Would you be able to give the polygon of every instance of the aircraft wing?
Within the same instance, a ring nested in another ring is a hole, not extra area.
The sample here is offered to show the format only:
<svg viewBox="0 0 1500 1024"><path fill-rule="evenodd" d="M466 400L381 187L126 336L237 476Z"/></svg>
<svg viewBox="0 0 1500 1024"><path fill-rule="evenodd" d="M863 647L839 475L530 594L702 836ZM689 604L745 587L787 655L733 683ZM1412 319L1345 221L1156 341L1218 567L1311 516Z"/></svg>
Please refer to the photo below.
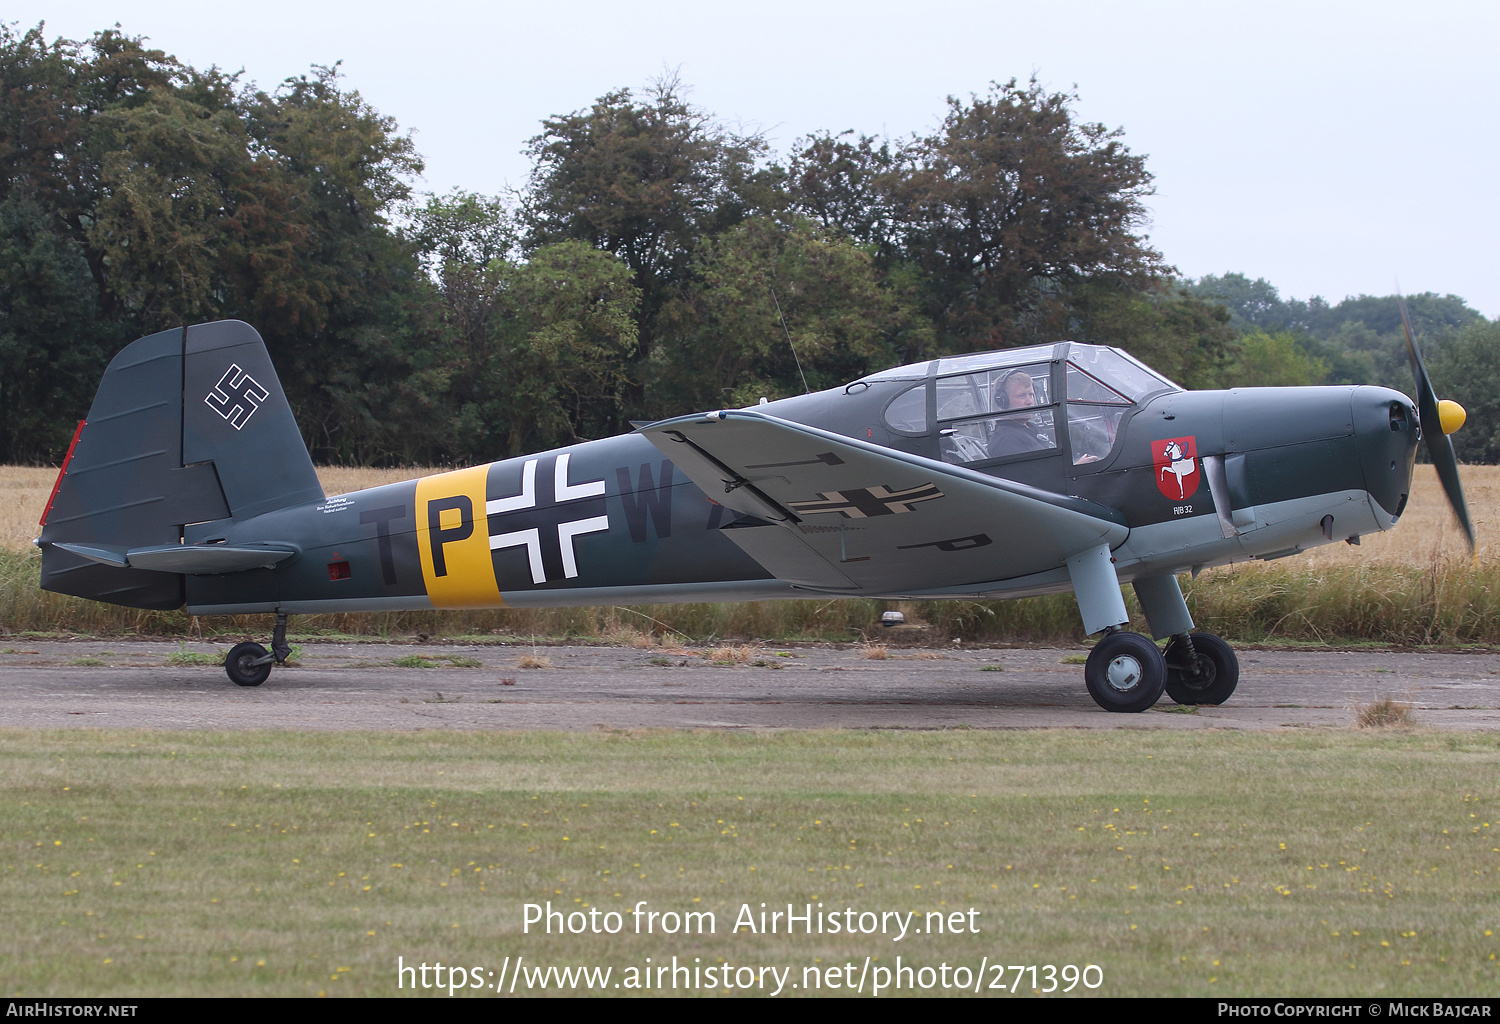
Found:
<svg viewBox="0 0 1500 1024"><path fill-rule="evenodd" d="M1070 556L1103 543L1118 547L1130 532L1118 511L1084 499L1059 495L750 410L732 410L674 418L646 425L638 429L712 499L742 516L723 527L724 533L775 576L791 583L819 590L897 594L1017 578L1061 567Z"/></svg>

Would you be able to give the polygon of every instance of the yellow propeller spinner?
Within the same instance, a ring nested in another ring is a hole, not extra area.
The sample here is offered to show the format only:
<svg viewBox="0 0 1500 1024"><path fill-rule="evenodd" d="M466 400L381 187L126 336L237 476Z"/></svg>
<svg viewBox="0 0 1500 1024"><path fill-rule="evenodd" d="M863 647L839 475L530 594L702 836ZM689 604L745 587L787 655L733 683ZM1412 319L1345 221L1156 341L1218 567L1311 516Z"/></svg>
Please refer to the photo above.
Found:
<svg viewBox="0 0 1500 1024"><path fill-rule="evenodd" d="M1450 435L1460 429L1466 421L1466 411L1459 403L1449 400L1439 400L1438 405L1439 418L1443 432Z"/></svg>

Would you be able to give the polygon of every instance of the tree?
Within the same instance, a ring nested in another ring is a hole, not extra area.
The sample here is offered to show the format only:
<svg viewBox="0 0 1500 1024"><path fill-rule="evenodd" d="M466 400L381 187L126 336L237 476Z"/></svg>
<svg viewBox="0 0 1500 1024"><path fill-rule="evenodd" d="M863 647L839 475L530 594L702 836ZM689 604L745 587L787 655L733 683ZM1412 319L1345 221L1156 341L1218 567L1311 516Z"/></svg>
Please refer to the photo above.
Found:
<svg viewBox="0 0 1500 1024"><path fill-rule="evenodd" d="M49 210L67 210L75 205L69 172L81 158L86 116L78 90L80 56L77 45L61 39L46 44L41 24L18 36L11 25L0 22L0 143L0 200L23 194Z"/></svg>
<svg viewBox="0 0 1500 1024"><path fill-rule="evenodd" d="M1130 291L1107 283L1077 288L1072 297L1072 316L1065 335L1071 339L1123 348L1171 379L1188 388L1218 388L1235 347L1235 336L1224 308L1186 294L1164 283L1156 287Z"/></svg>
<svg viewBox="0 0 1500 1024"><path fill-rule="evenodd" d="M409 234L418 246L415 254L433 272L436 296L423 336L409 345L393 342L390 351L428 385L428 398L444 435L421 442L437 461L477 462L612 434L626 428L625 400L634 366L639 295L624 262L577 239L540 246L525 261L508 256L511 219L501 203L484 197L458 193L430 201L412 213Z"/></svg>
<svg viewBox="0 0 1500 1024"><path fill-rule="evenodd" d="M1083 285L1137 291L1152 286L1171 269L1137 232L1146 216L1143 200L1154 191L1142 157L1133 154L1119 141L1123 131L1074 120L1071 108L1077 93L1047 93L1033 78L1024 88L1013 80L966 104L951 97L941 132L907 147L908 172L895 188L895 201L904 227L906 255L921 266L928 278L927 312L937 327L940 347L956 350L1055 340L1067 332L1075 294Z"/></svg>
<svg viewBox="0 0 1500 1024"><path fill-rule="evenodd" d="M135 104L148 89L179 80L180 68L172 59L114 31L99 33L86 45L62 39L46 42L41 25L18 34L11 25L0 24L0 457L8 461L52 461L60 459L110 354L136 334L136 324L110 304L105 288L106 260L87 243L87 233L100 192L100 148L91 134L95 116L106 107Z"/></svg>
<svg viewBox="0 0 1500 1024"><path fill-rule="evenodd" d="M229 262L233 214L253 189L252 166L244 124L237 109L232 81L212 71L206 77L189 73L183 83L150 86L136 103L95 111L90 123L90 148L99 153L97 197L89 211L84 241L104 269L104 304L132 319L144 333L201 320L222 318L238 299Z"/></svg>
<svg viewBox="0 0 1500 1024"><path fill-rule="evenodd" d="M1135 327L1158 317L1170 268L1138 232L1152 188L1143 160L1120 143L1121 131L1074 120L1075 93L1048 93L1033 79L1023 87L1015 79L965 103L952 97L940 132L895 144L864 135L820 133L803 140L788 164L787 187L792 208L871 251L882 284L914 314L904 338L892 346L903 358L1043 342L1088 331L1087 319L1107 307L1117 328L1123 309L1135 302ZM1169 301L1186 308L1179 295Z"/></svg>
<svg viewBox="0 0 1500 1024"><path fill-rule="evenodd" d="M80 334L107 354L135 336L183 324L236 316L254 323L265 337L303 429L325 456L347 448L349 424L338 424L332 383L372 350L357 341L380 321L396 335L411 334L409 301L425 295L415 262L388 225L388 214L409 195L409 181L422 167L409 138L340 83L336 68L317 67L267 95L213 68L201 73L115 29L79 42L43 39L41 26L22 34L0 25L0 204L11 204L5 217L8 272L41 288L37 275L76 282L77 260L87 269L91 329ZM88 397L103 364L62 358L57 364L77 374L66 393ZM53 352L45 339L10 325L12 354ZM72 410L59 407L48 436L58 436ZM27 319L12 303L12 325Z"/></svg>
<svg viewBox="0 0 1500 1024"><path fill-rule="evenodd" d="M693 326L656 349L652 379L659 382L651 406L664 414L724 405L726 391L732 404L752 404L759 396L782 397L843 382L895 361L885 340L896 307L890 295L878 286L871 256L841 236L823 231L804 218L753 217L705 243L699 253L697 283L682 321Z"/></svg>
<svg viewBox="0 0 1500 1024"><path fill-rule="evenodd" d="M1310 317L1309 330L1318 335L1326 336L1348 323L1359 323L1381 335L1402 335L1400 307L1401 299L1398 295L1374 296L1362 295L1355 297L1347 297L1337 304L1330 306L1319 298L1308 304L1315 314ZM1420 336L1431 338L1446 335L1464 327L1483 322L1483 316L1468 306L1464 300L1453 294L1440 296L1430 291L1405 297L1404 301L1414 330Z"/></svg>
<svg viewBox="0 0 1500 1024"><path fill-rule="evenodd" d="M56 230L42 206L31 199L15 197L0 202L0 461L11 464L57 461L65 451L75 423L85 415L94 387L112 352L110 323L98 320L91 275L81 246Z"/></svg>
<svg viewBox="0 0 1500 1024"><path fill-rule="evenodd" d="M571 240L539 247L524 265L497 265L504 294L502 327L496 334L497 345L484 377L493 384L487 391L503 404L498 422L505 424L504 453L508 455L605 436L625 428L626 402L637 345L636 318L641 296L624 261L579 241Z"/></svg>
<svg viewBox="0 0 1500 1024"><path fill-rule="evenodd" d="M445 266L484 267L496 259L513 257L519 247L519 227L510 209L501 199L455 189L445 196L429 195L424 205L411 207L407 212L409 223L407 236L429 274L439 275Z"/></svg>
<svg viewBox="0 0 1500 1024"><path fill-rule="evenodd" d="M147 101L153 90L172 89L183 81L184 69L171 57L113 29L97 33L85 44L59 38L45 44L41 24L18 38L10 26L0 25L0 85L6 100L0 112L0 199L19 194L41 204L71 238L82 244L104 316L117 315L107 288L107 255L86 243L96 208L105 192L100 166L109 149L94 136L95 119L105 111L129 109Z"/></svg>
<svg viewBox="0 0 1500 1024"><path fill-rule="evenodd" d="M1500 463L1500 323L1480 322L1465 327L1426 362L1439 398L1454 400L1466 408L1467 420L1464 427L1450 436L1459 461L1489 464Z"/></svg>
<svg viewBox="0 0 1500 1024"><path fill-rule="evenodd" d="M1257 330L1276 331L1309 329L1314 319L1327 309L1327 303L1319 296L1307 302L1281 299L1277 288L1264 278L1252 280L1240 273L1227 273L1221 276L1206 275L1196 281L1188 280L1182 286L1186 293L1201 299L1221 304L1230 312L1230 324L1239 332L1250 333Z"/></svg>
<svg viewBox="0 0 1500 1024"><path fill-rule="evenodd" d="M1266 387L1314 385L1323 383L1328 374L1328 366L1324 361L1308 354L1299 342L1298 336L1289 332L1268 333L1256 332L1241 339L1238 357L1225 373L1225 385L1229 387Z"/></svg>
<svg viewBox="0 0 1500 1024"><path fill-rule="evenodd" d="M893 149L888 141L847 131L836 135L824 131L798 141L801 148L790 159L785 184L792 209L814 221L827 233L844 235L856 244L867 247L885 261L899 256L901 224L892 193L904 174L902 149Z"/></svg>
<svg viewBox="0 0 1500 1024"><path fill-rule="evenodd" d="M693 272L693 255L702 242L777 201L773 174L756 170L756 161L767 148L759 137L735 135L685 101L675 77L654 84L644 101L637 101L628 89L607 93L588 109L544 120L542 133L531 140L530 152L535 164L522 209L530 248L576 238L619 257L631 269L640 300L637 361L644 371L666 326L660 322L664 306L687 286ZM638 404L643 383L639 381L633 396Z"/></svg>
<svg viewBox="0 0 1500 1024"><path fill-rule="evenodd" d="M390 216L411 196L410 180L423 169L410 138L399 133L395 121L370 107L357 92L341 89L337 67L315 66L312 74L287 79L273 95L260 92L246 98L245 122L261 177L267 182L267 201L246 212L241 227L249 241L265 230L282 246L271 259L254 250L242 263L240 290L246 316L268 326L273 355L282 347L300 365L306 355L325 356L347 330L368 321L368 307L393 290L409 286L418 271L411 254L390 229Z"/></svg>
<svg viewBox="0 0 1500 1024"><path fill-rule="evenodd" d="M1249 280L1244 274L1230 273L1220 276L1210 275L1183 284L1183 291L1198 298L1223 305L1230 312L1230 325L1243 334L1293 332L1303 353L1326 364L1328 384L1376 383L1410 392L1412 385L1400 312L1401 298L1396 295L1347 297L1335 305L1316 295L1307 301L1281 298L1277 289L1264 279ZM1405 298L1417 342L1440 348L1444 340L1465 327L1485 323L1483 316L1456 295L1439 295L1428 292Z"/></svg>

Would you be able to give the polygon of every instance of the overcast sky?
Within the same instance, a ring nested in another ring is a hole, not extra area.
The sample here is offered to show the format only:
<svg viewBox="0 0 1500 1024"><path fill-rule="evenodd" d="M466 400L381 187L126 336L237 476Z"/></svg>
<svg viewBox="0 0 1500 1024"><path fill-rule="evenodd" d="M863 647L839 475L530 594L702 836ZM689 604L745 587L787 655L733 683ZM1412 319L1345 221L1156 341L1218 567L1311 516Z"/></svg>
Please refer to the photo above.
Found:
<svg viewBox="0 0 1500 1024"><path fill-rule="evenodd" d="M669 68L679 69L693 102L731 124L764 131L775 152L786 153L797 136L822 128L901 136L934 129L949 97L982 93L991 81L1035 76L1051 90L1078 89L1077 116L1123 129L1131 151L1146 154L1158 193L1150 200L1152 241L1185 276L1236 271L1272 281L1286 298L1431 291L1456 293L1490 317L1500 316L1493 246L1500 237L1500 195L1494 170L1500 145L1500 6L1454 0L1327 2L1027 2L767 0L752 4L620 2L325 2L175 3L164 0L11 0L0 15L26 28L45 19L48 36L82 37L115 23L198 68L218 64L268 88L316 63L341 62L347 85L414 134L427 168L422 190L494 193L524 184L529 164L521 152L544 116L580 109L611 88L640 87Z"/></svg>

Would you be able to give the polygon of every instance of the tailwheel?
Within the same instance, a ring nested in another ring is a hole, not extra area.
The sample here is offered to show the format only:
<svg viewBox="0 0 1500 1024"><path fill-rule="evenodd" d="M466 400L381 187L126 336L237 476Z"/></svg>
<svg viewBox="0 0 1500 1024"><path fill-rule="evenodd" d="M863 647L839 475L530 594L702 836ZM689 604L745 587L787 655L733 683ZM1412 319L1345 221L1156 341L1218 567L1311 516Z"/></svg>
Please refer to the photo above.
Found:
<svg viewBox="0 0 1500 1024"><path fill-rule="evenodd" d="M1130 713L1141 712L1151 707L1159 700L1167 681L1167 669L1161 652L1149 638L1129 631L1117 631L1107 634L1096 643L1085 664L1085 680L1089 693L1100 706L1109 712Z"/></svg>
<svg viewBox="0 0 1500 1024"><path fill-rule="evenodd" d="M273 658L266 648L255 642L243 642L232 648L226 657L224 665L229 679L237 685L247 687L258 686L265 682L271 672Z"/></svg>
<svg viewBox="0 0 1500 1024"><path fill-rule="evenodd" d="M1227 701L1236 689L1239 676L1238 660L1229 644L1217 636L1205 633L1192 633L1175 636L1166 649L1165 660L1167 668L1166 693L1179 705L1218 705Z"/></svg>
<svg viewBox="0 0 1500 1024"><path fill-rule="evenodd" d="M284 665L291 652L286 636L288 616L285 612L278 612L272 638L272 646L269 652L260 644L248 641L235 645L226 657L224 665L229 679L237 685L247 687L259 686L269 677L273 664Z"/></svg>

